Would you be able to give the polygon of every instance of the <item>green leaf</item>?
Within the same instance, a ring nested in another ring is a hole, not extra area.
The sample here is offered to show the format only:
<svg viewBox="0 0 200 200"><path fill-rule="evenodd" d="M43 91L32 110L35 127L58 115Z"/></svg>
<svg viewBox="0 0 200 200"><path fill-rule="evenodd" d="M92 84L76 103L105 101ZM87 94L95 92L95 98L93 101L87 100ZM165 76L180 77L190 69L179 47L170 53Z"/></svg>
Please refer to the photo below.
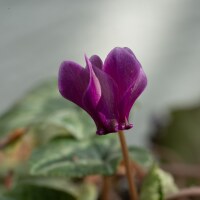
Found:
<svg viewBox="0 0 200 200"><path fill-rule="evenodd" d="M8 143L5 148L1 149L0 154L0 174L4 174L11 170L19 173L24 172L24 164L32 152L36 147L46 143L51 140L58 137L72 138L80 140L84 138L95 137L95 127L94 123L87 113L80 108L61 97L61 96L58 92L57 85L57 81L54 79L41 84L31 91L7 112L2 116L0 118L0 147L2 142L8 140L11 136L15 134L15 130L19 128L25 128L25 134L18 139L11 143Z"/></svg>
<svg viewBox="0 0 200 200"><path fill-rule="evenodd" d="M157 169L157 173L159 177L161 184L164 196L166 199L166 197L175 193L178 192L178 189L174 181L174 179L171 174L168 173L164 171L159 168Z"/></svg>
<svg viewBox="0 0 200 200"><path fill-rule="evenodd" d="M157 173L156 174L156 169L154 166L150 171L149 173L145 179L143 183L141 192L140 197L141 200L164 200L164 197L162 189L161 182Z"/></svg>
<svg viewBox="0 0 200 200"><path fill-rule="evenodd" d="M81 187L79 194L77 198L77 200L96 200L98 197L98 193L97 189L94 185L90 184L86 184L88 185L84 185L84 187Z"/></svg>
<svg viewBox="0 0 200 200"><path fill-rule="evenodd" d="M46 175L74 177L81 177L93 174L110 175L115 173L119 164L122 159L121 150L116 133L111 135L102 136L98 136L89 139L80 141L72 140L63 140L65 139L56 140L34 152L30 161L30 173L33 175ZM130 155L134 160L137 163L147 168L153 163L153 159L147 151L136 147L130 147Z"/></svg>
<svg viewBox="0 0 200 200"><path fill-rule="evenodd" d="M98 195L98 193L97 189L94 185L82 182L76 183L71 180L69 180L61 178L62 179L48 178L43 177L41 178L35 178L31 177L28 179L26 178L19 181L18 182L17 186L12 190L6 193L2 196L2 200L15 200L34 200L47 199L52 200L56 199L73 200L96 200ZM1 200L1 196L0 199Z"/></svg>
<svg viewBox="0 0 200 200"><path fill-rule="evenodd" d="M57 199L64 200L76 200L76 198L65 192L50 188L44 186L44 187L39 186L35 185L24 185L20 184L12 191L4 195L5 197L17 200L42 200L46 199L51 200Z"/></svg>
<svg viewBox="0 0 200 200"><path fill-rule="evenodd" d="M141 200L164 200L167 196L177 192L178 190L171 175L165 172L156 166L154 165L148 174L143 182L140 197Z"/></svg>
<svg viewBox="0 0 200 200"><path fill-rule="evenodd" d="M32 175L48 175L61 176L76 177L80 177L92 174L97 174L110 175L114 173L117 167L119 160L119 144L116 135L109 135L105 136L97 137L87 140L80 141L72 140L65 140L63 139L54 141L47 145L43 147L34 153L31 159L30 166L31 166L30 171Z"/></svg>
<svg viewBox="0 0 200 200"><path fill-rule="evenodd" d="M20 177L16 185L11 191L7 192L4 193L4 196L2 196L2 200L12 199L19 200L30 200L34 199L35 200L46 199L48 198L49 200L54 199L78 200L96 200L98 195L98 193L97 189L94 185L86 183L82 181L76 182L72 180L64 178L38 177ZM1 200L1 196L0 199Z"/></svg>
<svg viewBox="0 0 200 200"><path fill-rule="evenodd" d="M146 149L134 146L131 146L127 149L129 149L129 154L131 159L138 164L144 168L147 169L151 168L151 167L155 161L155 160L152 154Z"/></svg>
<svg viewBox="0 0 200 200"><path fill-rule="evenodd" d="M73 137L77 139L82 139L88 137L93 136L95 132L95 127L94 123L87 113L80 108L61 97L58 91L57 86L57 82L55 79L45 82L37 87L31 91L15 105L6 113L0 117L0 133L1 137L6 134L18 128L27 128L32 133L37 133L40 137L39 141L47 141L52 138L56 136L69 136Z"/></svg>
<svg viewBox="0 0 200 200"><path fill-rule="evenodd" d="M15 198L6 197L1 195L0 196L0 200L15 200Z"/></svg>

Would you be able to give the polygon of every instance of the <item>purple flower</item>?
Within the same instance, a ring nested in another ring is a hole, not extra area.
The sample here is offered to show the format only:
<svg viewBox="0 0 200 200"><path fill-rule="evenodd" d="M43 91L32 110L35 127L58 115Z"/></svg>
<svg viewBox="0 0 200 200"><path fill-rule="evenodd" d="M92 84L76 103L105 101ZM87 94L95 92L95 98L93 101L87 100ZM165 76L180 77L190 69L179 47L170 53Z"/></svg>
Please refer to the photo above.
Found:
<svg viewBox="0 0 200 200"><path fill-rule="evenodd" d="M61 64L59 72L58 83L59 90L63 97L73 102L85 110L93 119L97 127L97 134L102 135L120 130L129 129L134 126L128 122L130 111L134 103L146 87L147 83L147 78L139 62L133 53L129 48L120 48L116 47L108 55L104 63L101 60L97 55L93 55L89 60L85 55L86 64L86 68L84 68L78 64L72 61L65 61Z"/></svg>

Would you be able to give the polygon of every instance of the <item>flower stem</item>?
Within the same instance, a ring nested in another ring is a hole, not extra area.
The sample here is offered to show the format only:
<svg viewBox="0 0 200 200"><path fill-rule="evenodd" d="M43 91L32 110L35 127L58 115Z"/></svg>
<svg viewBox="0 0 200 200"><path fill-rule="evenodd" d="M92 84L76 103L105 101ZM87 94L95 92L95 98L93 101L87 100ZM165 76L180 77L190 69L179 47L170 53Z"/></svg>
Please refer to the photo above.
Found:
<svg viewBox="0 0 200 200"><path fill-rule="evenodd" d="M102 198L100 199L105 200L109 200L109 196L110 184L110 177L108 176L104 176L103 179L102 194Z"/></svg>
<svg viewBox="0 0 200 200"><path fill-rule="evenodd" d="M126 169L126 173L129 185L130 199L133 200L138 200L138 196L135 184L134 183L133 175L131 169L131 164L129 158L128 150L125 138L123 131L119 131L118 133L120 142L121 144L121 148L123 155L123 157Z"/></svg>

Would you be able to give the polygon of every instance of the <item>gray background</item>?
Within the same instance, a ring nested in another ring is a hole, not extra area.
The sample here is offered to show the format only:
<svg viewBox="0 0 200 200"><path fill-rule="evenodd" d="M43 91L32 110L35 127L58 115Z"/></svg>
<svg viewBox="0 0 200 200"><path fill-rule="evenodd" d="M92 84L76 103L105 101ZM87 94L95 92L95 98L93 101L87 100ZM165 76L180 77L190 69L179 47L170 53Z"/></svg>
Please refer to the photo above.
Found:
<svg viewBox="0 0 200 200"><path fill-rule="evenodd" d="M145 145L147 140L148 134L152 129L151 124L153 116L158 116L159 113L165 114L172 108L176 106L188 106L199 101L200 97L200 26L200 1L196 0L153 0L149 1L141 0L103 0L99 1L85 0L59 0L55 1L51 0L17 0L0 0L0 114L5 111L28 90L34 85L44 79L53 76L57 76L57 72L61 61L69 59L74 60L84 65L84 59L83 54L85 53L89 56L95 53L99 55L104 59L108 52L115 46L126 46L132 49L142 64L145 71L148 77L148 86L144 94L141 96L133 118L135 128L130 130L127 136L129 143L134 143L140 145Z"/></svg>

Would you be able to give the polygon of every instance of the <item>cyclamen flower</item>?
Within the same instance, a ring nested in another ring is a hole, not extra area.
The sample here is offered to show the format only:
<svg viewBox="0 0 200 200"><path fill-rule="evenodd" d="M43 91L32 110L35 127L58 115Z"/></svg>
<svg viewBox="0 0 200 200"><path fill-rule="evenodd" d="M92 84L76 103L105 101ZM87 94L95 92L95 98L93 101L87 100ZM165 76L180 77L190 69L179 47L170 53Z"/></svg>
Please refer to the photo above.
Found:
<svg viewBox="0 0 200 200"><path fill-rule="evenodd" d="M59 72L58 83L59 90L62 96L76 104L86 111L91 116L95 123L97 128L97 134L102 135L123 130L132 128L134 126L129 123L129 114L132 107L136 100L144 90L147 84L147 78L139 62L133 53L129 48L116 48L112 49L103 63L99 56L93 55L89 60L85 55L86 65L86 69L73 61L65 61L61 64Z"/></svg>

